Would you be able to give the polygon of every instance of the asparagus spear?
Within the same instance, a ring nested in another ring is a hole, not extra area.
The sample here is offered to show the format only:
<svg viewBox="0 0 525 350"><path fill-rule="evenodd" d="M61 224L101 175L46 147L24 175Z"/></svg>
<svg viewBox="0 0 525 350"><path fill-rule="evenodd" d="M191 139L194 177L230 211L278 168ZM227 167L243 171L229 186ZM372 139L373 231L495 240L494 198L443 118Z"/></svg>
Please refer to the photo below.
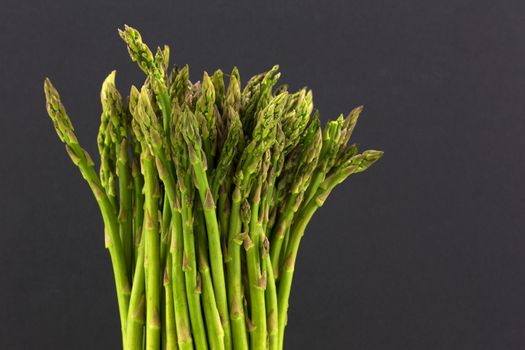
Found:
<svg viewBox="0 0 525 350"><path fill-rule="evenodd" d="M177 336L175 316L174 301L173 289L172 285L173 281L172 276L172 255L168 253L166 261L164 277L165 297L166 302L165 309L165 320L166 338L167 336L166 345L166 350L173 350L177 349Z"/></svg>
<svg viewBox="0 0 525 350"><path fill-rule="evenodd" d="M133 156L131 166L131 174L134 188L133 191L134 195L133 202L133 215L132 219L133 227L132 237L134 246L133 256L136 263L142 235L143 217L143 210L144 196L142 192L144 184L143 176L140 171L140 167L137 159L140 159L140 146L136 142L132 141L132 148ZM132 276L134 276L134 269L132 272Z"/></svg>
<svg viewBox="0 0 525 350"><path fill-rule="evenodd" d="M253 324L253 330L251 336L251 349L266 349L267 327L265 298L266 278L266 274L261 265L259 253L260 237L260 233L258 225L261 190L261 184L258 183L252 196L250 208L251 214L249 225L249 234L245 239L245 245L249 285L250 296L251 300L251 320Z"/></svg>
<svg viewBox="0 0 525 350"><path fill-rule="evenodd" d="M218 310L210 271L210 267L208 257L208 249L206 239L206 232L202 207L198 201L194 208L195 218L195 227L198 250L198 262L199 270L202 281L202 300L208 334L209 343L212 350L225 350L224 337L224 332Z"/></svg>
<svg viewBox="0 0 525 350"><path fill-rule="evenodd" d="M352 174L364 171L381 158L383 152L374 150L370 150L358 155L347 157L344 155L349 155L353 152L342 152L334 169L319 187L313 198L307 203L301 207L291 229L291 234L289 246L287 249L285 260L282 269L278 290L279 316L279 348L282 349L284 338L284 331L286 324L286 318L288 307L288 303L295 264L300 241L304 233L306 226L315 212L324 202L333 189L346 178Z"/></svg>
<svg viewBox="0 0 525 350"><path fill-rule="evenodd" d="M122 242L129 276L131 276L131 268L133 264L132 255L133 247L132 224L132 191L133 187L131 175L131 171L128 152L128 122L127 115L124 111L121 95L116 88L115 83L116 71L112 71L103 83L101 91L102 112L101 123L101 128L99 132L99 147L101 155L103 155L100 172L102 178L107 177L110 179L106 185L106 190L111 193L113 198L115 197L114 190L114 176L118 176L119 198L119 207L118 217L120 237Z"/></svg>
<svg viewBox="0 0 525 350"><path fill-rule="evenodd" d="M123 31L119 29L119 34L127 45L128 51L132 60L137 63L141 70L148 75L152 83L152 87L156 94L163 117L163 122L164 130L168 130L169 122L169 118L171 114L171 104L166 82L166 74L169 58L169 48L165 45L164 50L158 49L156 57L154 57L152 52L146 44L142 40L140 33L135 29L126 25Z"/></svg>
<svg viewBox="0 0 525 350"><path fill-rule="evenodd" d="M145 219L145 260L146 282L146 349L151 350L160 348L160 284L161 278L160 255L160 245L158 211L158 204L160 197L160 190L153 156L146 150L142 155L142 166L145 183L145 210L146 214Z"/></svg>
<svg viewBox="0 0 525 350"><path fill-rule="evenodd" d="M276 141L271 150L270 159L267 160L269 169L262 172L265 176L263 183L261 206L261 210L258 227L260 231L262 244L261 251L263 272L264 270L267 278L265 294L267 327L268 333L268 348L271 350L277 349L278 343L278 321L277 317L278 309L276 282L270 258L270 244L266 231L268 226L270 205L273 198L273 191L276 179L280 173L284 159L283 151L285 138L280 123L276 127Z"/></svg>
<svg viewBox="0 0 525 350"><path fill-rule="evenodd" d="M146 349L157 349L160 345L161 307L160 302L161 292L160 239L158 210L159 212L159 202L161 195L154 155L154 151L160 148L162 142L157 138L158 126L155 115L151 107L147 88L143 87L139 96L134 120L138 126L136 133L145 146L141 155L141 163L145 184L144 190L145 194L145 259L146 281Z"/></svg>
<svg viewBox="0 0 525 350"><path fill-rule="evenodd" d="M136 260L136 264L130 300L127 324L126 344L128 350L141 350L143 343L143 327L145 323L145 283L144 260L144 245L143 234L141 231L138 236L140 241Z"/></svg>
<svg viewBox="0 0 525 350"><path fill-rule="evenodd" d="M263 280L261 282L265 288L265 306L268 337L268 348L271 350L277 349L277 338L278 334L277 313L278 308L277 301L276 284L269 254L269 241L264 230L264 224L268 212L268 208L265 204L267 200L267 192L262 192L268 187L268 181L272 181L272 178L268 179L269 175L269 169L274 160L272 159L270 149L265 154L258 181L257 191L260 193L261 199L258 212L253 218L255 222L254 230L258 230L259 242L259 250L262 275ZM278 150L280 147L276 147Z"/></svg>
<svg viewBox="0 0 525 350"><path fill-rule="evenodd" d="M117 217L115 210L94 169L94 164L90 156L80 145L74 132L73 126L60 99L61 98L49 79L45 79L44 87L47 111L53 123L59 138L66 146L66 150L73 162L79 169L82 175L87 182L91 189L99 206L104 222L106 233L106 246L110 253L115 278L123 341L125 347L125 340L127 316L130 293L130 283L127 274L127 268L122 244L120 240Z"/></svg>
<svg viewBox="0 0 525 350"><path fill-rule="evenodd" d="M226 288L222 253L218 223L215 208L215 202L209 185L206 165L207 163L198 127L197 120L192 112L187 109L182 116L182 133L185 140L189 158L193 171L193 182L198 191L203 210L206 223L208 241L210 252L211 272L216 299L222 324L224 331L224 339L226 347L231 348L231 340L228 309L227 305Z"/></svg>
<svg viewBox="0 0 525 350"><path fill-rule="evenodd" d="M172 277L174 301L174 306L178 345L181 350L193 350L193 340L188 309L188 302L186 296L186 285L183 268L183 239L182 216L181 211L180 196L177 197L172 218L172 238L170 248L172 267Z"/></svg>
<svg viewBox="0 0 525 350"><path fill-rule="evenodd" d="M245 321L242 290L243 290L241 273L242 273L241 251L240 247L244 240L245 234L241 233L242 228L241 215L241 204L242 198L240 186L237 185L232 196L232 204L228 238L228 258L226 261L228 272L228 290L230 317L231 317L233 342L234 349L244 349L248 348L248 342Z"/></svg>
<svg viewBox="0 0 525 350"><path fill-rule="evenodd" d="M183 236L183 269L185 274L186 292L188 301L191 324L196 350L207 349L207 340L202 311L200 297L201 286L198 282L197 267L193 221L194 221L193 212L194 188L192 184L190 168L191 166L187 148L183 137L182 128L186 127L184 126L185 115L188 111L180 111L180 114L175 122L175 130L172 134L172 144L178 180L178 188L180 192L180 202Z"/></svg>

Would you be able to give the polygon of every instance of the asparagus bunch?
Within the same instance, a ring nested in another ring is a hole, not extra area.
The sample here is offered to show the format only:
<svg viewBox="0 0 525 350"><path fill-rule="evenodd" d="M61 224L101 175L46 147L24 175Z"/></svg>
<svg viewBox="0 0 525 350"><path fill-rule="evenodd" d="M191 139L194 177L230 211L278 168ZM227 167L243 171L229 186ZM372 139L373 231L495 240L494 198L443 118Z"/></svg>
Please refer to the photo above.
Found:
<svg viewBox="0 0 525 350"><path fill-rule="evenodd" d="M124 100L116 88L114 71L104 80L101 93L102 113L98 141L100 164L98 175L90 155L80 146L59 94L49 80L45 81L47 111L67 152L92 190L103 217L106 246L109 250L114 272L122 333L123 350L169 349L225 350L238 349L271 350L282 349L294 269L300 243L308 222L336 186L351 175L366 170L382 156L382 151L370 150L359 153L357 145L348 143L362 109L358 107L347 116L329 122L322 130L318 112L313 112L312 92L306 89L290 93L286 85L276 86L280 75L277 66L251 78L243 89L238 69L233 68L226 85L223 72L218 70L211 75L204 73L201 81L191 83L187 66L169 68L169 47L158 48L155 54L144 44L138 31L128 26L119 32L132 58L147 76L141 89L133 86Z"/></svg>

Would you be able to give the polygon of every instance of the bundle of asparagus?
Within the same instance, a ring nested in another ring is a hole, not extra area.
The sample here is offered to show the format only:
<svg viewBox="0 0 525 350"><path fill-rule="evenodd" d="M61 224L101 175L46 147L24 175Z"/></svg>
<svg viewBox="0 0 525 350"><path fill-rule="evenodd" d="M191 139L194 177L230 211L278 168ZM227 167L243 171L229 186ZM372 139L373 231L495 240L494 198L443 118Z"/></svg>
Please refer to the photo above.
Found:
<svg viewBox="0 0 525 350"><path fill-rule="evenodd" d="M158 48L155 55L143 42L138 31L127 26L120 33L132 58L146 74L145 84L139 89L132 85L128 98L123 100L115 85L115 71L106 78L101 89L102 114L98 142L101 161L98 175L91 157L80 145L58 93L49 80L45 81L47 111L67 152L91 188L102 214L105 230L105 244L110 253L115 279L124 349L282 349L292 279L299 245L307 224L335 187L350 175L364 171L381 157L382 151L369 150L359 153L357 145L348 143L362 107L355 108L345 119L341 116L321 129L318 112L313 112L312 91L289 92L285 84L274 89L279 78L278 67L252 77L242 90L238 69L233 68L226 87L223 71L217 70L211 77L205 72L200 82L190 83L188 67L168 69L169 47Z"/></svg>

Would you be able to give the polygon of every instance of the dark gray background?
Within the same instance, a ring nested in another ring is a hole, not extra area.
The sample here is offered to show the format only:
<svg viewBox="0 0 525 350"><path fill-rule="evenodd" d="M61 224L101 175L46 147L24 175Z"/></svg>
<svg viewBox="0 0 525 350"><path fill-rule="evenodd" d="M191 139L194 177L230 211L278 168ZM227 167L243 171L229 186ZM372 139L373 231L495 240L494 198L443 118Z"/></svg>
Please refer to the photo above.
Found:
<svg viewBox="0 0 525 350"><path fill-rule="evenodd" d="M230 69L237 64L244 79L279 62L283 79L296 89L306 85L313 89L315 101L324 121L361 103L366 107L353 139L366 147L386 150L385 157L375 167L343 184L316 215L305 236L296 271L286 343L287 349L428 349L525 349L525 245L524 220L525 10L524 1L339 1L191 2L157 1L152 4L136 1L1 1L0 10L0 182L0 349L117 349L120 343L117 309L109 258L103 246L102 225L98 209L85 183L66 155L45 113L42 86L44 76L50 76L60 91L84 146L95 155L100 110L99 89L103 78L114 68L118 70L118 85L125 94L130 84L142 82L142 74L131 61L115 29L126 23L138 27L150 45L170 44L174 62L190 64L193 80L199 79L203 70Z"/></svg>

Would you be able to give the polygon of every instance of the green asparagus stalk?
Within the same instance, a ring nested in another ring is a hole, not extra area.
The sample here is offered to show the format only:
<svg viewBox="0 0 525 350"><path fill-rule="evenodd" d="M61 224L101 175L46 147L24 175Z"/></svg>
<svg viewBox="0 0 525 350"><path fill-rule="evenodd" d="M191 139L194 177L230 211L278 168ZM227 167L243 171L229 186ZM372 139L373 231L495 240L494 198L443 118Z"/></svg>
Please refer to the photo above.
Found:
<svg viewBox="0 0 525 350"><path fill-rule="evenodd" d="M182 111L175 122L175 131L172 135L177 176L179 180L177 184L180 192L181 216L182 221L183 239L184 248L183 253L183 269L185 273L186 291L190 314L192 331L194 335L194 341L196 350L207 349L207 341L206 332L202 315L202 310L200 298L201 288L200 282L198 282L196 251L195 247L193 206L194 196L194 189L191 178L191 166L187 149L182 130L185 126L185 116L186 111Z"/></svg>
<svg viewBox="0 0 525 350"><path fill-rule="evenodd" d="M249 225L249 234L245 239L245 247L247 259L247 263L249 287L251 302L251 312L252 310L251 320L253 324L253 330L251 336L251 348L262 350L266 349L267 328L266 317L265 295L266 281L266 276L264 272L261 268L259 253L259 249L260 233L258 227L258 216L260 201L260 196L261 186L258 184L252 198L250 207L251 211L251 215Z"/></svg>
<svg viewBox="0 0 525 350"><path fill-rule="evenodd" d="M79 169L82 175L87 182L91 189L99 206L103 218L106 234L106 246L110 253L115 279L121 324L123 344L125 346L126 325L131 286L127 274L127 270L125 256L120 238L117 218L115 210L94 169L94 164L90 156L80 145L74 132L73 126L60 99L58 92L51 83L49 79L46 79L44 87L47 104L47 111L53 123L59 138L66 146L66 150L73 162Z"/></svg>
<svg viewBox="0 0 525 350"><path fill-rule="evenodd" d="M169 120L171 113L171 105L168 91L166 83L166 73L169 62L169 49L166 45L163 50L159 49L155 58L149 48L142 40L140 33L135 29L126 25L124 30L119 30L120 35L127 45L130 56L133 61L137 63L141 70L148 75L152 82L152 86L157 96L160 108L162 112L164 130L168 130Z"/></svg>
<svg viewBox="0 0 525 350"><path fill-rule="evenodd" d="M240 187L237 185L233 193L231 213L228 237L228 257L226 261L228 273L228 289L229 307L232 326L233 343L234 349L243 349L248 348L248 342L243 303L242 287L241 252L241 245L246 234L241 232L242 228L241 213L241 200L242 200Z"/></svg>
<svg viewBox="0 0 525 350"><path fill-rule="evenodd" d="M266 234L269 217L270 203L272 200L276 177L279 173L283 163L281 159L285 157L281 154L284 148L284 134L278 126L276 136L276 142L271 153L268 166L269 166L263 186L261 205L261 212L259 220L261 222L259 227L262 239L262 249L261 249L263 269L266 273L267 279L267 284L265 292L267 328L268 332L268 349L275 350L278 348L278 316L277 286L270 256L270 241Z"/></svg>
<svg viewBox="0 0 525 350"><path fill-rule="evenodd" d="M197 203L194 210L196 219L195 228L198 246L198 262L199 270L202 281L202 300L208 334L209 343L212 350L225 350L224 339L224 332L217 306L210 269L208 258L208 250L206 236L206 231L204 221L204 217L200 203Z"/></svg>
<svg viewBox="0 0 525 350"><path fill-rule="evenodd" d="M159 212L158 204L160 197L160 190L153 156L146 151L142 156L142 165L145 182L145 210L146 214L145 221L145 260L146 284L146 349L151 350L160 348L160 284L161 278L160 255L160 244L158 210Z"/></svg>
<svg viewBox="0 0 525 350"><path fill-rule="evenodd" d="M227 237L226 262L228 282L228 299L234 349L248 349L248 336L246 328L243 300L241 249L243 239L241 216L241 205L242 197L239 179L235 181L228 181L227 191L233 188L231 196L230 214ZM239 113L241 102L240 77L238 70L234 68L231 74L223 108L228 117L229 126L228 135L224 143L218 164L213 176L213 194L217 193L226 176L234 171L234 159L242 152L235 150L241 148L243 136Z"/></svg>
<svg viewBox="0 0 525 350"><path fill-rule="evenodd" d="M99 147L105 147L101 154L107 155L102 164L101 175L108 172L113 179L108 183L107 188L114 192L114 175L118 176L119 200L119 206L118 217L120 237L122 242L129 275L131 276L132 257L133 247L132 224L132 192L133 186L131 176L131 171L128 152L128 119L123 107L122 98L115 85L115 81L116 71L113 71L106 79L102 86L101 94L102 112L101 125L105 125L105 128L100 130L99 137ZM113 169L116 169L116 175L107 167L110 166L110 154L114 159Z"/></svg>
<svg viewBox="0 0 525 350"><path fill-rule="evenodd" d="M173 283L172 274L172 255L168 253L166 260L165 270L164 277L165 304L165 324L164 326L166 334L166 350L173 350L177 349L177 336L175 316L174 301L174 297L172 283Z"/></svg>
<svg viewBox="0 0 525 350"><path fill-rule="evenodd" d="M138 258L141 240L142 236L142 232L144 212L143 208L144 200L144 196L142 192L144 184L143 176L141 174L137 159L141 156L139 152L138 158L134 156L132 160L131 169L131 173L133 184L134 189L133 208L133 218L132 216L133 228L132 236L134 245L133 248L133 256L135 260L135 264ZM132 271L132 276L134 276L135 270Z"/></svg>
<svg viewBox="0 0 525 350"><path fill-rule="evenodd" d="M370 150L354 156L350 156L354 152L341 152L334 169L320 186L313 198L307 204L303 205L291 229L291 233L290 242L282 268L283 272L280 280L278 293L279 313L279 348L283 348L284 330L286 323L286 318L293 274L300 241L304 233L306 226L317 209L322 206L324 202L333 189L345 179L352 174L364 171L381 158L383 152L374 150Z"/></svg>
<svg viewBox="0 0 525 350"><path fill-rule="evenodd" d="M203 210L206 223L208 243L210 251L211 273L213 280L213 284L221 321L224 330L225 346L231 349L231 340L228 309L227 304L226 287L222 252L220 236L217 217L215 209L215 203L208 180L207 170L207 162L199 133L198 128L197 120L188 109L182 116L182 133L186 142L189 158L193 171L193 176L194 184L198 191Z"/></svg>
<svg viewBox="0 0 525 350"><path fill-rule="evenodd" d="M170 234L171 232L169 228L171 221L172 212L171 211L171 204L167 195L165 195L163 201L161 234L160 252L161 266L166 266L166 262L169 249Z"/></svg>
<svg viewBox="0 0 525 350"><path fill-rule="evenodd" d="M266 273L267 283L265 294L265 300L267 308L266 311L267 328L269 341L268 348L271 350L277 350L279 345L278 322L278 309L277 286L272 267L269 252L269 241L265 236L263 248L263 269Z"/></svg>
<svg viewBox="0 0 525 350"><path fill-rule="evenodd" d="M141 228L138 238L139 242L138 254L136 260L136 264L130 300L129 308L130 312L128 313L126 341L127 347L128 350L141 350L143 343L143 329L145 322L145 282L144 259L145 252L144 247L143 233Z"/></svg>
<svg viewBox="0 0 525 350"><path fill-rule="evenodd" d="M183 268L183 233L181 207L179 197L177 197L172 218L172 238L170 248L170 252L172 267L172 279L175 319L178 344L180 350L193 350L193 341L190 320L188 310L188 302L186 296L186 285Z"/></svg>

